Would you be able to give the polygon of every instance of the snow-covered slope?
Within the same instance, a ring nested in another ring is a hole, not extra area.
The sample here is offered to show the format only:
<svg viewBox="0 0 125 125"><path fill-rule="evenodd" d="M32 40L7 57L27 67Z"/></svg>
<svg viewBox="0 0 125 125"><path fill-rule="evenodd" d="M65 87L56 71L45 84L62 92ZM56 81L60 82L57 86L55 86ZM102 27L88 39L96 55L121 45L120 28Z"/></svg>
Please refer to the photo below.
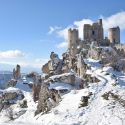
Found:
<svg viewBox="0 0 125 125"><path fill-rule="evenodd" d="M100 81L99 83L90 83L88 88L82 89L81 90L75 89L71 90L68 94L62 95L62 100L59 104L59 105L52 109L49 113L45 114L44 115L40 114L34 117L34 113L36 109L37 103L34 103L32 98L32 94L30 92L26 92L24 91L25 98L26 98L28 103L28 107L23 115L13 121L6 121L2 114L0 114L0 125L125 125L125 74L123 73L118 72L114 72L111 67L104 67L102 68L100 64L96 61L91 59L86 60L87 65L88 64L92 67L91 70L87 71L90 74L97 77ZM91 91L92 93L89 100L88 106L80 108L79 109L79 104L82 96L87 96ZM108 99L108 100L103 97L105 93L110 93ZM22 110L18 108L13 108L15 112L17 109ZM15 107L18 107L16 103Z"/></svg>

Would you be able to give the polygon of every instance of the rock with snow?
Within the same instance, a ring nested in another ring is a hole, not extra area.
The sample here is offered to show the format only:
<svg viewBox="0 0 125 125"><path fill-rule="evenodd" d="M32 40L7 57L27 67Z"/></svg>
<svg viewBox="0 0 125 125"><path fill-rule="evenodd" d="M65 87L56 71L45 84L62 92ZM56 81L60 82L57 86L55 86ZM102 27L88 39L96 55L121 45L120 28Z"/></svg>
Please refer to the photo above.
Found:
<svg viewBox="0 0 125 125"><path fill-rule="evenodd" d="M15 79L10 79L12 80L8 81L8 85L6 86L11 87L15 87L17 83L17 80Z"/></svg>
<svg viewBox="0 0 125 125"><path fill-rule="evenodd" d="M13 77L14 79L18 79L21 78L21 69L20 64L19 66L17 63L16 68L13 69Z"/></svg>
<svg viewBox="0 0 125 125"><path fill-rule="evenodd" d="M51 110L51 108L55 107L57 103L58 104L60 100L60 95L59 95L57 90L53 89L49 89L48 86L48 85L43 84L41 87L40 93L39 96L38 104L37 109L35 113L35 115L36 115L42 112L42 113L46 113Z"/></svg>
<svg viewBox="0 0 125 125"><path fill-rule="evenodd" d="M72 85L75 85L76 81L76 77L75 74L70 72L71 73L65 73L60 75L56 75L49 77L49 81L54 82L64 83Z"/></svg>
<svg viewBox="0 0 125 125"><path fill-rule="evenodd" d="M53 52L51 52L50 59L48 62L48 64L47 62L44 66L43 64L42 71L43 73L48 74L49 74L49 76L56 74L61 74L62 72L62 60L60 59L59 58L57 54Z"/></svg>
<svg viewBox="0 0 125 125"><path fill-rule="evenodd" d="M45 64L42 66L42 72L46 74L49 74L49 63L48 65L49 62Z"/></svg>
<svg viewBox="0 0 125 125"><path fill-rule="evenodd" d="M19 99L20 100L24 98L23 92L19 89L11 87L7 89L1 91L2 93L3 102L4 101L8 101L6 102L10 101L9 102L18 100Z"/></svg>

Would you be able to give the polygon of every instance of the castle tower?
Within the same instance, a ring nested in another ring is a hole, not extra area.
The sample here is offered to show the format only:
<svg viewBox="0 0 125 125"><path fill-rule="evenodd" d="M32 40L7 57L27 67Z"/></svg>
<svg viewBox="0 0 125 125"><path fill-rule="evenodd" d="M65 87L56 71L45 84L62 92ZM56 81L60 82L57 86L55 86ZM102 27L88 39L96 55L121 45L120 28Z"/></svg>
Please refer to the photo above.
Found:
<svg viewBox="0 0 125 125"><path fill-rule="evenodd" d="M68 32L68 48L70 52L70 54L73 58L77 53L77 47L79 43L79 37L78 30L76 29L69 29Z"/></svg>
<svg viewBox="0 0 125 125"><path fill-rule="evenodd" d="M93 25L88 24L84 24L84 32L83 30L84 34L84 40L91 43L93 41L95 41L99 44L101 44L101 41L102 43L104 38L103 33L103 28L102 19L99 19L98 22L91 24Z"/></svg>
<svg viewBox="0 0 125 125"><path fill-rule="evenodd" d="M109 39L111 44L120 44L120 28L118 27L112 27L114 28L110 28L108 32L108 39Z"/></svg>

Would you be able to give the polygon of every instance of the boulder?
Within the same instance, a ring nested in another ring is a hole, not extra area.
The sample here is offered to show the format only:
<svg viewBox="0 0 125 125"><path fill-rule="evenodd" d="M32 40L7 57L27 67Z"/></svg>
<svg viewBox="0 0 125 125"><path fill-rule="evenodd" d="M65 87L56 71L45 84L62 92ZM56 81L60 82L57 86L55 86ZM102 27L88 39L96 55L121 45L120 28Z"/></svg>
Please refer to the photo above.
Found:
<svg viewBox="0 0 125 125"><path fill-rule="evenodd" d="M82 96L81 99L81 101L79 105L79 108L83 107L88 106L88 101L90 97L88 96Z"/></svg>
<svg viewBox="0 0 125 125"><path fill-rule="evenodd" d="M17 80L15 79L11 79L8 83L7 87L8 85L8 87L12 87L16 86L17 82Z"/></svg>
<svg viewBox="0 0 125 125"><path fill-rule="evenodd" d="M20 100L24 98L24 96L21 90L20 90L16 88L11 87L7 89L2 92L2 95L3 101L8 102L10 101L11 102L18 100Z"/></svg>
<svg viewBox="0 0 125 125"><path fill-rule="evenodd" d="M27 104L27 100L23 100L20 104L20 107L23 108L27 108L28 107Z"/></svg>
<svg viewBox="0 0 125 125"><path fill-rule="evenodd" d="M84 75L84 80L85 78L86 82L92 83L96 83L100 82L100 80L94 76L91 76L91 74L88 74Z"/></svg>
<svg viewBox="0 0 125 125"><path fill-rule="evenodd" d="M8 93L4 93L3 97L4 95L4 100L13 100L17 98L18 96L19 95L15 92L6 92Z"/></svg>

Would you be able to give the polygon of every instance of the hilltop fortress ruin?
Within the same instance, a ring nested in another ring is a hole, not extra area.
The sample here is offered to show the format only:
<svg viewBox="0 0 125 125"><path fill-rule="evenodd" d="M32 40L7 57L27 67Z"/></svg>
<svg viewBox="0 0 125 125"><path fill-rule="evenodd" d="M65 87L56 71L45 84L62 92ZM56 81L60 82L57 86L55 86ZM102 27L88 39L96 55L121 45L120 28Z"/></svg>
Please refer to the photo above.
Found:
<svg viewBox="0 0 125 125"><path fill-rule="evenodd" d="M79 37L79 33L77 29L71 29L71 27L68 31L68 48L70 52L70 54L73 58L78 52L79 54L79 50L83 48L86 48L87 44L92 44L92 43L96 45L97 46L110 46L114 47L120 51L125 52L125 45L121 45L120 42L120 30L119 26L111 28L109 28L108 33L108 37L104 37L104 33L102 19L99 19L98 22L93 23L92 25L88 24L84 24L83 29L83 40L80 40Z"/></svg>
<svg viewBox="0 0 125 125"><path fill-rule="evenodd" d="M84 24L83 29L83 39L82 41L79 37L79 33L77 29L68 29L68 46L67 51L62 54L62 59L63 60L59 59L58 54L51 52L50 59L42 68L42 72L49 75L48 77L55 74L60 74L69 72L72 70L76 72L78 76L82 77L83 79L87 68L85 63L84 60L88 58L91 58L96 60L100 60L100 62L104 65L108 65L114 67L114 69L121 70L125 70L125 45L121 44L120 39L120 30L119 26L111 28L108 31L108 37L104 37L103 23L101 18L99 20L91 25L89 24Z"/></svg>

